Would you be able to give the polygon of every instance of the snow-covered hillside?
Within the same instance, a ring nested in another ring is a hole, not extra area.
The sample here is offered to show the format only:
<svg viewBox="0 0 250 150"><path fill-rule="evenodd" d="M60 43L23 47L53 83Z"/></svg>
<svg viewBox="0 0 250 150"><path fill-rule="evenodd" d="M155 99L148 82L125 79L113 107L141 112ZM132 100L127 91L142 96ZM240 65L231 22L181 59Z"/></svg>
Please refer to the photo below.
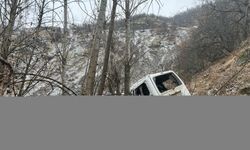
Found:
<svg viewBox="0 0 250 150"><path fill-rule="evenodd" d="M163 31L159 31L159 29L154 29L136 30L132 32L134 38L132 39L131 54L133 58L132 75L132 83L147 74L161 71L164 69L168 70L172 68L165 68L167 63L169 67L171 67L171 63L175 58L179 52L175 48L177 44L180 44L183 40L187 39L191 28L178 28L174 31L169 32ZM74 90L78 94L80 94L81 90L82 83L87 70L88 64L89 50L92 38L91 33L81 34L75 34L71 33L68 46L69 54L66 69L66 86ZM117 31L115 34L118 40L115 48L117 51L112 53L117 61L122 61L124 54L125 35L124 31ZM49 85L43 83L39 83L27 96L35 96L44 95L48 94L50 90ZM50 43L51 50L48 55L58 55L58 51L62 48L62 44L58 43ZM60 70L60 62L58 57L54 57L52 61L51 59L50 65L54 66L58 70ZM99 56L99 63L97 64L102 64L103 59L104 55L104 49L105 45L102 45ZM49 95L55 96L61 94L61 88L55 88ZM52 74L51 78L61 82L60 72ZM97 73L97 78L101 71L101 65L99 65Z"/></svg>

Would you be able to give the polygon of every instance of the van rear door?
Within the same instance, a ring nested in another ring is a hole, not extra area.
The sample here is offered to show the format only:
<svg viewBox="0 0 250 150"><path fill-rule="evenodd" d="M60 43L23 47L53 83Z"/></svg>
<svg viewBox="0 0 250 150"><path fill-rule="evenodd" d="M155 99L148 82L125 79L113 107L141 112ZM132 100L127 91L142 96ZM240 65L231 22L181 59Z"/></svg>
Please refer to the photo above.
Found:
<svg viewBox="0 0 250 150"><path fill-rule="evenodd" d="M164 74L154 77L153 80L155 82L158 92L159 90L160 95L165 96L175 96L190 95L187 93L187 89L185 85L181 79L174 73L173 72L169 72L169 73Z"/></svg>

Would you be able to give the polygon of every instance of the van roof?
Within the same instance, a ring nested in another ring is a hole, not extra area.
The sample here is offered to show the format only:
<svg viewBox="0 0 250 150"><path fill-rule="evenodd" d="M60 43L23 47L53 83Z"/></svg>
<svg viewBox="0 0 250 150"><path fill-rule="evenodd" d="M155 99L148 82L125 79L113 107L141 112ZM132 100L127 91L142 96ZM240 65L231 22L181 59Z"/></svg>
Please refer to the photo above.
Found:
<svg viewBox="0 0 250 150"><path fill-rule="evenodd" d="M154 78L154 77L166 74L170 73L174 73L174 71L170 70L168 71L163 72L152 74L150 74L142 78L135 83L131 86L130 90L132 90L136 88L142 84L144 82L146 82L144 81L148 78Z"/></svg>

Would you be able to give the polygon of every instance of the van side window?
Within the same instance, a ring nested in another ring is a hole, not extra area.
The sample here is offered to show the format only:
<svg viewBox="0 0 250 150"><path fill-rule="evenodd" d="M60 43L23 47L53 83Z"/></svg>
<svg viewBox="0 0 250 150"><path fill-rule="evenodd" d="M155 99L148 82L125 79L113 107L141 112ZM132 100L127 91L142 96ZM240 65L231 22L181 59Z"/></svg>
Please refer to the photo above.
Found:
<svg viewBox="0 0 250 150"><path fill-rule="evenodd" d="M180 86L182 84L181 81L179 81L177 77L172 73L167 74L163 75L162 75L154 78L156 84L158 89L161 93L163 93L169 90L174 89L178 86Z"/></svg>
<svg viewBox="0 0 250 150"><path fill-rule="evenodd" d="M144 83L136 89L135 90L135 95L138 96L150 96L150 92L146 84Z"/></svg>

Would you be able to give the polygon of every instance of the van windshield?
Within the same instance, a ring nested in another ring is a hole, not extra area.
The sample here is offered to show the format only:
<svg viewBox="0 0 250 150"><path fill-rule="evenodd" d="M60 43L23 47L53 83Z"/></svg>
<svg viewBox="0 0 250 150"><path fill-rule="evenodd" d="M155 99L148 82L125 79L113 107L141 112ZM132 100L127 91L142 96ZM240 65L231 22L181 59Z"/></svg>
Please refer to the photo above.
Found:
<svg viewBox="0 0 250 150"><path fill-rule="evenodd" d="M159 91L162 93L166 92L166 91L174 89L179 86L183 84L181 82L173 73L169 73L167 74L155 77L154 80L155 83Z"/></svg>

